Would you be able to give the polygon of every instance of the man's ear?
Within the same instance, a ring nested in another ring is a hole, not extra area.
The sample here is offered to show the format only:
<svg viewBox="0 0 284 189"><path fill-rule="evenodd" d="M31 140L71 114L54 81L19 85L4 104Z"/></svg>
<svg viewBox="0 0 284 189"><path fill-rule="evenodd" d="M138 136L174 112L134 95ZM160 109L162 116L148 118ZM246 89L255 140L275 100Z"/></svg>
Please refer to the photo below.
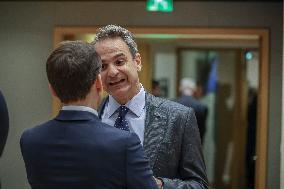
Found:
<svg viewBox="0 0 284 189"><path fill-rule="evenodd" d="M58 96L53 88L50 83L48 85L52 95L53 95L53 96L58 98Z"/></svg>
<svg viewBox="0 0 284 189"><path fill-rule="evenodd" d="M98 75L95 82L95 86L98 93L101 93L103 90L103 88L101 76L99 73Z"/></svg>
<svg viewBox="0 0 284 189"><path fill-rule="evenodd" d="M141 57L140 53L136 53L134 59L135 62L137 67L137 71L141 71L142 67L142 64Z"/></svg>
<svg viewBox="0 0 284 189"><path fill-rule="evenodd" d="M93 94L94 96L95 94L94 99L94 103L96 103L92 105L95 106L92 108L96 109L98 108L101 102L102 97L102 93L103 89L101 76L99 73L98 75L92 86L91 90L94 91Z"/></svg>

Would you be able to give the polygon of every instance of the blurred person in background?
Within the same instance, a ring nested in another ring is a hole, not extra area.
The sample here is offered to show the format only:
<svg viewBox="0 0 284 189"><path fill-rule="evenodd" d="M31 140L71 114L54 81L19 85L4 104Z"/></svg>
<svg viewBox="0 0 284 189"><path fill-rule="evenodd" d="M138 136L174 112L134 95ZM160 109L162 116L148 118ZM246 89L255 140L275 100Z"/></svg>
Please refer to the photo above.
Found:
<svg viewBox="0 0 284 189"><path fill-rule="evenodd" d="M194 109L200 134L201 140L203 142L204 135L206 130L206 121L208 109L206 105L205 105L199 101L200 95L200 90L197 86L195 81L191 78L183 78L180 82L179 90L180 90L181 95L177 100L177 102L185 106L190 107Z"/></svg>

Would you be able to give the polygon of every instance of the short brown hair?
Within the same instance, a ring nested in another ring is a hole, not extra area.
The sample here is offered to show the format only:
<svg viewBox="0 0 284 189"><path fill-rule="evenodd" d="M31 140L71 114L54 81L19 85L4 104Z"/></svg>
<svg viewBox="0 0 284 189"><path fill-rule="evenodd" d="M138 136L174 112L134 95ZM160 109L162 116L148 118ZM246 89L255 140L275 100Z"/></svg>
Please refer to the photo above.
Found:
<svg viewBox="0 0 284 189"><path fill-rule="evenodd" d="M59 47L54 50L48 58L46 64L46 69L48 80L50 84L61 101L63 103L67 103L84 99L89 92L92 85L95 80L100 72L101 68L101 60L99 56L96 52L94 46L82 41L67 41L62 43L61 43Z"/></svg>

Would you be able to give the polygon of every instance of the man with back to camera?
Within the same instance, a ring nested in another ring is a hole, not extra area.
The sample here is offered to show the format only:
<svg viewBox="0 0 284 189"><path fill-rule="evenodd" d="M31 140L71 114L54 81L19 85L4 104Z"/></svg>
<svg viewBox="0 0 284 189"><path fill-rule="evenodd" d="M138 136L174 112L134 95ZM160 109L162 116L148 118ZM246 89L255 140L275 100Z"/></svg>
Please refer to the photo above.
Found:
<svg viewBox="0 0 284 189"><path fill-rule="evenodd" d="M204 135L206 130L206 121L208 109L207 106L206 106L198 100L197 89L196 81L191 78L183 78L180 82L179 91L180 89L181 95L177 100L177 102L186 106L194 109L200 134L201 140L203 142Z"/></svg>
<svg viewBox="0 0 284 189"><path fill-rule="evenodd" d="M100 73L101 67L101 61L92 45L79 41L62 43L58 48L54 50L47 60L46 69L51 91L53 95L59 98L63 105L58 115L53 119L31 129L26 130L22 135L20 142L23 157L26 167L28 181L33 189L141 189L158 189L138 137L135 134L123 131L103 123L98 119L96 109L99 103L102 86Z"/></svg>
<svg viewBox="0 0 284 189"><path fill-rule="evenodd" d="M119 118L119 110L122 108L126 109L126 114L124 118L127 125L122 129L134 132L138 135L147 155L150 159L150 165L154 173L156 181L160 188L169 189L176 189L180 188L189 189L208 189L208 183L205 171L205 166L201 149L201 144L197 125L193 110L189 108L168 100L156 97L146 92L139 81L138 74L142 67L140 54L138 52L137 46L131 33L124 28L114 25L108 25L99 29L94 41L92 43L102 60L102 77L103 85L109 95L101 106L99 114L103 122L116 126L116 119Z"/></svg>

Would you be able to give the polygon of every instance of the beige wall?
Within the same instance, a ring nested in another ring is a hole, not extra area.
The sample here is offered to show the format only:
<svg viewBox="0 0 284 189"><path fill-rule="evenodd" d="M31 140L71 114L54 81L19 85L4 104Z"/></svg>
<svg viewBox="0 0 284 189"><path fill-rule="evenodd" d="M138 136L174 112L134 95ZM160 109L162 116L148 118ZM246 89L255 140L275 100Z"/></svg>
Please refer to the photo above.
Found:
<svg viewBox="0 0 284 189"><path fill-rule="evenodd" d="M279 103L282 99L281 89L282 85L282 67L283 7L282 3L238 2L229 3L225 2L175 2L173 13L154 13L145 12L145 2L141 1L137 2L67 2L63 3L53 2L37 2L0 2L0 87L7 98L11 121L11 125L6 148L0 162L0 176L3 189L29 188L25 176L24 165L20 155L19 144L19 138L23 130L50 118L51 112L51 99L48 89L44 63L52 48L53 32L54 26L79 26L83 25L94 26L112 23L128 26L179 26L202 27L221 27L268 28L271 32L270 50L271 54L269 104L269 127L268 188L275 189L280 188L280 162L281 110Z"/></svg>

